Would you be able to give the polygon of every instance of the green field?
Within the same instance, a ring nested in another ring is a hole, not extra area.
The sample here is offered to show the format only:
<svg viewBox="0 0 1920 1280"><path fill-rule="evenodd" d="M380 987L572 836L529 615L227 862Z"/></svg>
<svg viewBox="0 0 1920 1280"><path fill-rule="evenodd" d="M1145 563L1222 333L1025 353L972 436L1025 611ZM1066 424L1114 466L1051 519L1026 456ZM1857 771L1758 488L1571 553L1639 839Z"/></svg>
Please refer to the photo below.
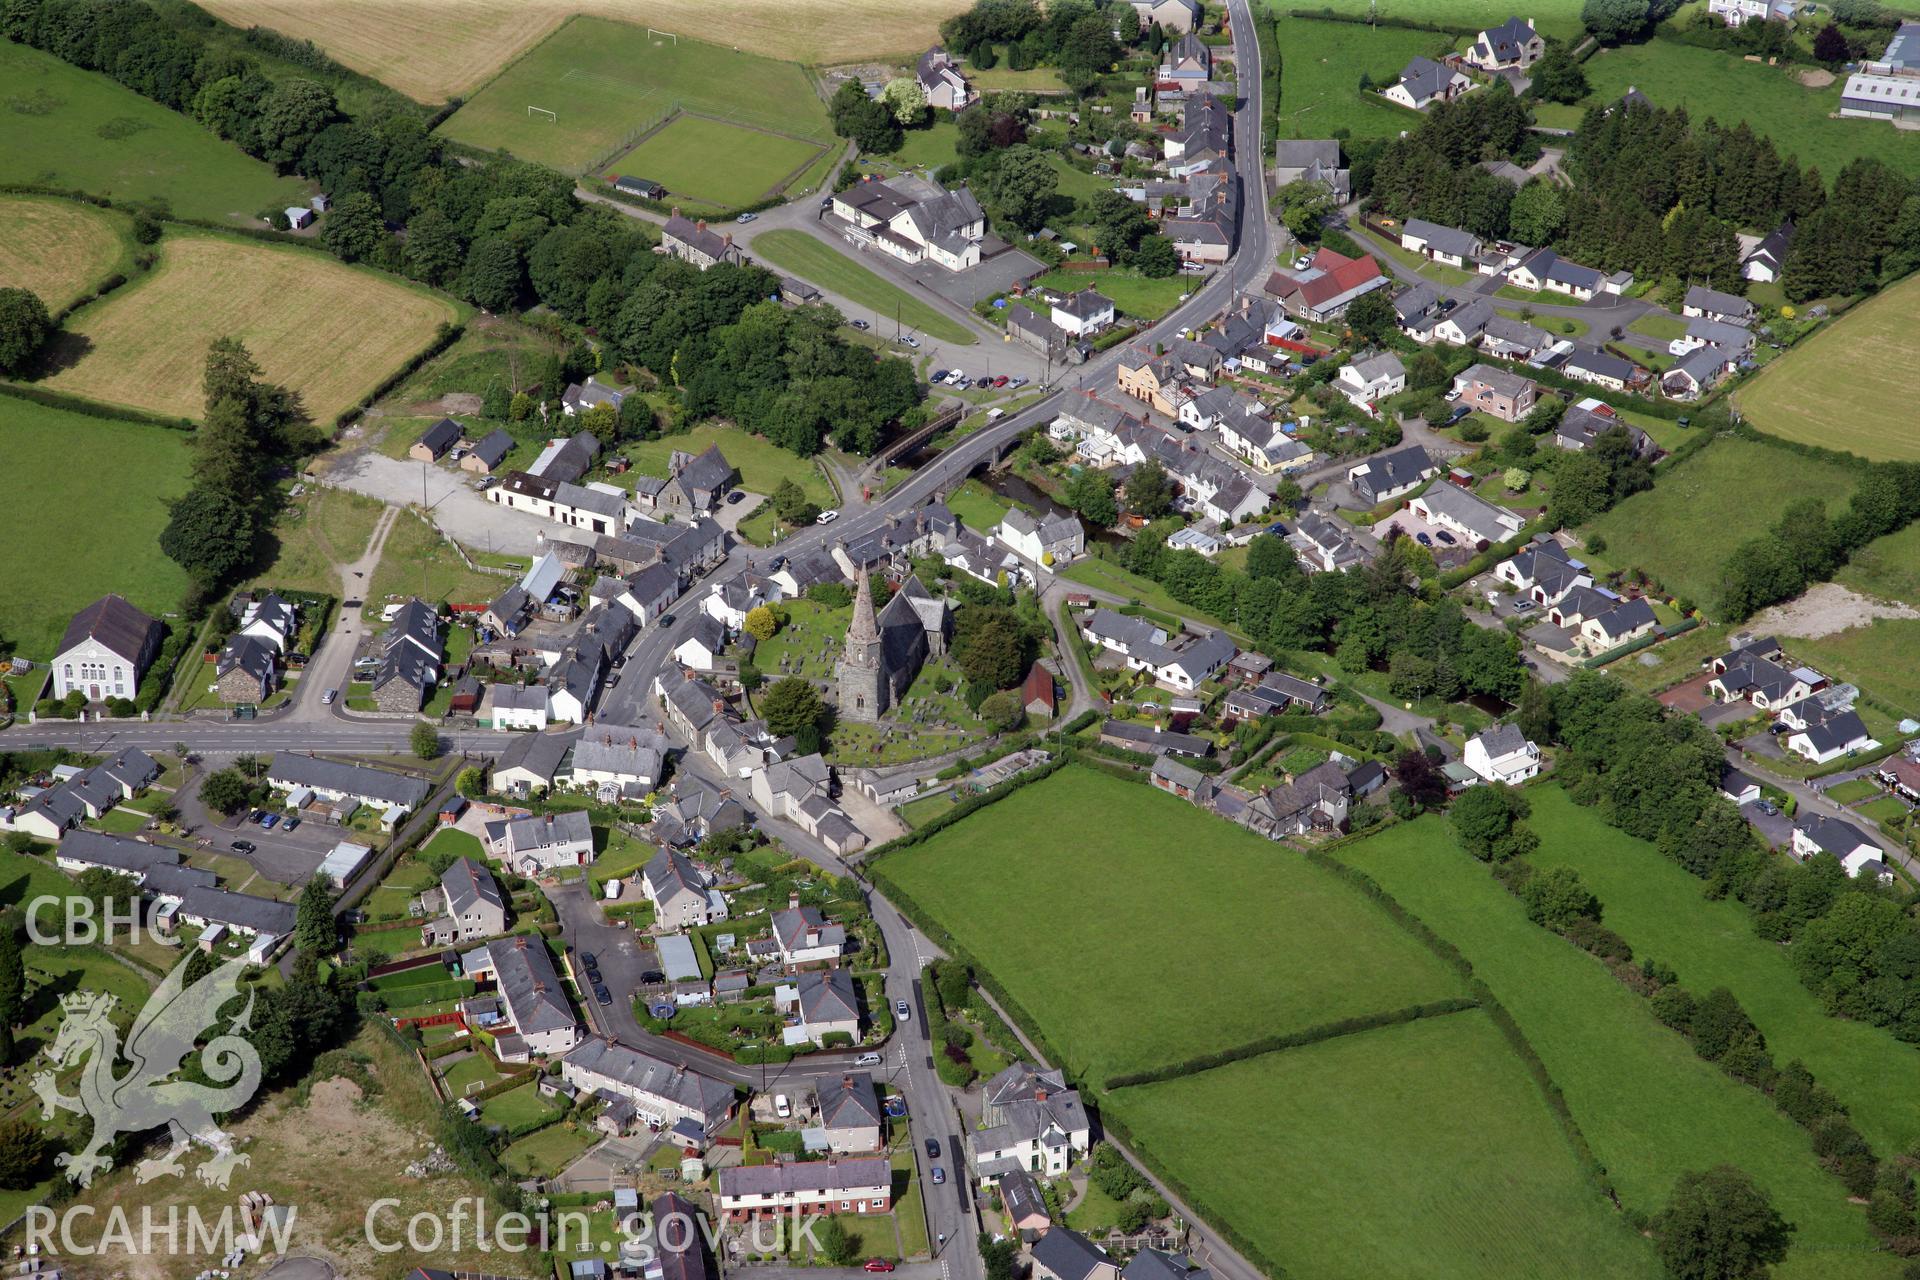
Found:
<svg viewBox="0 0 1920 1280"><path fill-rule="evenodd" d="M1729 437L1719 440L1670 470L1663 469L1654 488L1628 498L1588 527L1585 533L1605 536L1606 548L1585 558L1611 568L1644 570L1669 591L1709 608L1719 599L1721 566L1738 544L1764 531L1787 501L1806 496L1820 497L1833 508L1850 495L1856 482L1853 472L1759 443Z"/></svg>
<svg viewBox="0 0 1920 1280"><path fill-rule="evenodd" d="M1268 10L1279 13L1292 8L1331 9L1337 12L1362 15L1376 12L1379 17L1482 29L1499 24L1517 12L1507 0L1383 0L1375 10L1368 0L1328 0L1308 5L1296 5L1280 0L1269 0ZM1518 11L1535 23L1543 34L1565 38L1575 37L1581 30L1579 0L1554 0L1545 4L1529 4ZM1291 73L1292 55L1283 34L1282 49L1287 62L1286 70Z"/></svg>
<svg viewBox="0 0 1920 1280"><path fill-rule="evenodd" d="M1873 155L1910 176L1920 175L1920 136L1894 129L1883 121L1829 118L1838 108L1845 75L1825 89L1809 89L1795 80L1795 66L1770 67L1743 59L1740 55L1657 38L1646 42L1599 50L1582 65L1594 92L1586 104L1615 101L1630 87L1636 87L1660 108L1685 107L1696 126L1713 117L1730 127L1744 121L1756 133L1771 137L1781 156L1796 156L1802 165L1817 164L1828 182L1852 159Z"/></svg>
<svg viewBox="0 0 1920 1280"><path fill-rule="evenodd" d="M1666 1202L1678 1174L1730 1162L1752 1175L1788 1219L1798 1225L1793 1256L1775 1274L1780 1277L1892 1276L1900 1264L1887 1255L1870 1253L1870 1235L1861 1212L1846 1203L1844 1187L1817 1165L1807 1135L1757 1091L1734 1081L1695 1055L1685 1039L1657 1023L1643 999L1629 991L1588 955L1527 920L1520 904L1481 865L1459 849L1445 820L1428 817L1341 848L1341 858L1369 874L1393 897L1461 951L1519 1024L1555 1081L1626 1208L1652 1214Z"/></svg>
<svg viewBox="0 0 1920 1280"><path fill-rule="evenodd" d="M1735 401L1758 429L1790 439L1851 452L1873 459L1920 460L1920 427L1915 424L1904 376L1919 354L1912 317L1920 301L1920 277L1915 275L1861 304L1783 355L1736 393ZM1900 138L1920 144L1920 136L1901 132Z"/></svg>
<svg viewBox="0 0 1920 1280"><path fill-rule="evenodd" d="M794 135L832 141L823 103L800 66L686 38L671 42L648 35L644 26L578 15L506 68L439 127L445 137L477 147L502 150L576 174L608 158L634 137L680 108ZM554 112L558 119L528 112L529 106Z"/></svg>
<svg viewBox="0 0 1920 1280"><path fill-rule="evenodd" d="M1442 33L1285 17L1275 24L1284 62L1277 128L1281 138L1326 138L1345 128L1355 138L1388 137L1416 126L1420 117L1374 94L1363 94L1358 87L1363 72L1379 86L1395 82L1406 63L1417 54L1436 58L1457 43ZM1491 23L1503 22L1511 12L1503 8Z"/></svg>
<svg viewBox="0 0 1920 1280"><path fill-rule="evenodd" d="M1075 291L1091 287L1113 300L1118 311L1125 315L1155 321L1175 307L1195 284L1194 278L1177 275L1159 279L1146 277L1133 270L1112 268L1092 271L1053 271L1035 280L1037 286L1053 289Z"/></svg>
<svg viewBox="0 0 1920 1280"><path fill-rule="evenodd" d="M186 574L160 552L156 541L169 516L164 503L186 491L189 461L188 435L158 426L84 416L8 397L0 399L0 459L10 496L0 507L0 538L8 548L9 566L0 576L0 638L28 657L48 660L73 613L105 593L116 592L156 616L176 609L186 586ZM83 519L84 512L111 513L112 519Z"/></svg>
<svg viewBox="0 0 1920 1280"><path fill-rule="evenodd" d="M1795 640L1795 647L1808 661L1826 674L1854 683L1896 708L1902 716L1920 718L1920 666L1914 659L1920 651L1920 620L1881 618L1870 624L1816 639Z"/></svg>
<svg viewBox="0 0 1920 1280"><path fill-rule="evenodd" d="M967 328L804 231L783 229L764 233L753 241L752 253L777 268L787 271L887 318L897 317L903 326L953 344L973 344L977 339Z"/></svg>
<svg viewBox="0 0 1920 1280"><path fill-rule="evenodd" d="M1069 1070L1092 1080L1355 1015L1417 1004L1461 993L1460 982L1420 945L1338 880L1245 831L1149 788L1071 767L1014 793L989 809L883 861L883 870L989 968L1048 1036ZM1102 839L1049 841L1039 833L1103 832Z"/></svg>
<svg viewBox="0 0 1920 1280"><path fill-rule="evenodd" d="M649 178L665 186L670 201L684 195L691 201L722 209L754 204L777 192L823 151L823 144L704 117L682 114L615 161L612 172Z"/></svg>
<svg viewBox="0 0 1920 1280"><path fill-rule="evenodd" d="M1874 540L1853 554L1848 564L1843 566L1835 576L1837 582L1866 594L1920 606L1920 521L1896 532Z"/></svg>
<svg viewBox="0 0 1920 1280"><path fill-rule="evenodd" d="M0 167L0 182L46 185L128 200L163 197L179 215L258 226L256 216L264 210L306 201L310 186L298 177L282 177L184 116L147 99L105 77L70 66L42 51L0 40Z"/></svg>
<svg viewBox="0 0 1920 1280"><path fill-rule="evenodd" d="M1634 946L1636 955L1651 956L1675 968L1686 987L1699 995L1720 985L1732 990L1763 1032L1777 1062L1799 1058L1847 1105L1857 1127L1880 1150L1905 1150L1920 1134L1920 1117L1902 1091L1889 1086L1920 1067L1916 1049L1871 1026L1827 1016L1816 997L1799 982L1784 950L1755 936L1749 911L1733 900L1707 901L1699 880L1643 842L1606 825L1594 811L1574 804L1558 787L1531 789L1532 826L1541 838L1536 865L1574 867L1603 903L1606 923Z"/></svg>
<svg viewBox="0 0 1920 1280"><path fill-rule="evenodd" d="M1651 1251L1580 1172L1575 1155L1537 1088L1486 1013L1467 1011L1286 1050L1164 1083L1119 1090L1103 1106L1125 1118L1141 1151L1164 1167L1179 1169L1194 1193L1293 1275L1364 1280L1385 1276L1460 1277L1523 1276L1650 1277L1658 1273Z"/></svg>
<svg viewBox="0 0 1920 1280"><path fill-rule="evenodd" d="M426 600L459 603L484 603L495 598L515 581L511 576L480 573L468 568L455 551L432 529L411 513L404 513L394 521L384 546L380 564L371 577L366 598L370 601L385 601L390 596L417 595Z"/></svg>
<svg viewBox="0 0 1920 1280"><path fill-rule="evenodd" d="M769 496L783 479L791 479L802 488L809 500L824 508L835 504L835 494L813 459L803 459L763 438L733 426L706 424L682 432L643 441L627 442L622 447L637 474L666 477L670 454L676 450L698 454L715 445L740 474L740 484L746 491Z"/></svg>

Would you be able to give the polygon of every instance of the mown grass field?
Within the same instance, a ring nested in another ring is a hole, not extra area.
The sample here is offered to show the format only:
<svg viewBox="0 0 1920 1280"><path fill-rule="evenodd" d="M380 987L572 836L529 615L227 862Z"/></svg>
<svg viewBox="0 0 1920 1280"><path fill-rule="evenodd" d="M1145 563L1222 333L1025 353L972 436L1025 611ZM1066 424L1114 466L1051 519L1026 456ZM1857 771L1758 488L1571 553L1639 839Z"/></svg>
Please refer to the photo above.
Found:
<svg viewBox="0 0 1920 1280"><path fill-rule="evenodd" d="M903 326L953 344L973 344L977 339L967 328L832 247L799 230L783 229L766 232L755 239L752 254L768 263L889 318L897 314Z"/></svg>
<svg viewBox="0 0 1920 1280"><path fill-rule="evenodd" d="M1035 283L1043 287L1076 291L1091 287L1113 300L1118 311L1128 316L1155 321L1176 306L1194 284L1191 277L1174 276L1160 279L1149 278L1129 269L1110 268L1101 270L1081 272L1053 271L1039 278Z"/></svg>
<svg viewBox="0 0 1920 1280"><path fill-rule="evenodd" d="M964 0L863 0L855 6L842 0L727 0L719 4L690 0L538 0L447 0L434 6L399 0L209 0L208 11L242 28L258 24L317 44L342 63L382 81L422 102L440 103L458 94L470 94L498 69L575 13L648 24L687 36L722 38L747 53L827 65L884 55L909 60L938 39L938 26L945 18L968 7Z"/></svg>
<svg viewBox="0 0 1920 1280"><path fill-rule="evenodd" d="M0 182L38 184L127 200L164 197L178 215L254 225L260 211L306 201L310 186L297 177L283 177L184 116L147 99L105 77L70 66L42 51L0 40Z"/></svg>
<svg viewBox="0 0 1920 1280"><path fill-rule="evenodd" d="M1913 413L1906 376L1920 352L1920 338L1912 319L1920 303L1920 277L1910 277L1856 307L1778 359L1735 394L1736 403L1758 429L1789 439L1852 452L1873 459L1920 460L1920 426ZM1920 146L1920 136L1903 133L1898 136Z"/></svg>
<svg viewBox="0 0 1920 1280"><path fill-rule="evenodd" d="M0 196L0 287L24 288L36 293L52 312L62 309L106 277L122 256L124 247L116 215L75 201L24 196Z"/></svg>
<svg viewBox="0 0 1920 1280"><path fill-rule="evenodd" d="M676 451L698 454L715 445L740 474L740 486L753 494L770 495L782 480L790 479L800 486L810 500L823 507L831 506L835 500L832 489L813 460L801 458L763 438L732 426L705 424L680 433L622 445L637 474L666 477L671 454Z"/></svg>
<svg viewBox="0 0 1920 1280"><path fill-rule="evenodd" d="M1874 540L1855 553L1836 575L1837 581L1858 591L1885 599L1920 605L1920 522Z"/></svg>
<svg viewBox="0 0 1920 1280"><path fill-rule="evenodd" d="M156 616L177 608L188 579L159 549L156 541L169 516L165 503L186 492L190 438L184 433L146 424L96 418L0 397L0 466L7 478L7 501L0 505L0 543L8 548L8 567L0 576L0 635L24 656L48 661L73 613L103 594L115 591Z"/></svg>
<svg viewBox="0 0 1920 1280"><path fill-rule="evenodd" d="M1920 665L1915 659L1920 652L1920 620L1881 618L1870 624L1816 639L1794 641L1795 645L1817 669L1859 686L1895 707L1902 716L1920 718Z"/></svg>
<svg viewBox="0 0 1920 1280"><path fill-rule="evenodd" d="M1479 863L1460 850L1445 820L1432 818L1405 824L1339 850L1342 859L1373 877L1389 894L1459 949L1519 1024L1560 1089L1591 1147L1606 1169L1625 1207L1652 1214L1665 1204L1680 1173L1730 1162L1751 1174L1798 1229L1792 1256L1775 1274L1780 1277L1896 1276L1899 1262L1872 1249L1863 1213L1846 1203L1845 1190L1813 1157L1808 1136L1759 1092L1736 1082L1696 1056L1685 1039L1657 1023L1643 1000L1613 979L1596 960L1527 920L1521 906Z"/></svg>
<svg viewBox="0 0 1920 1280"><path fill-rule="evenodd" d="M443 136L478 147L503 150L576 174L610 155L625 139L665 118L676 107L831 142L824 104L799 64L762 57L683 35L676 43L649 33L645 25L580 16L560 27L477 92L439 128ZM728 151L708 157L716 171L742 167ZM557 120L527 113L529 105L556 112ZM710 18L694 31L718 35Z"/></svg>
<svg viewBox="0 0 1920 1280"><path fill-rule="evenodd" d="M483 604L497 597L518 579L510 576L480 573L470 569L437 533L409 511L397 518L388 534L379 565L370 576L366 599L370 602L385 602L389 597L419 595L424 601Z"/></svg>
<svg viewBox="0 0 1920 1280"><path fill-rule="evenodd" d="M1777 1061L1800 1059L1847 1104L1856 1125L1878 1149L1905 1150L1920 1134L1920 1115L1891 1083L1920 1068L1919 1051L1870 1026L1827 1016L1815 996L1799 982L1784 950L1755 936L1748 911L1735 901L1706 901L1700 881L1647 844L1606 825L1593 810L1577 806L1557 787L1531 789L1532 826L1542 839L1534 861L1540 867L1567 866L1575 868L1605 906L1605 922L1634 946L1637 955L1652 956L1675 968L1685 986L1699 995L1720 985L1731 989L1762 1030Z"/></svg>
<svg viewBox="0 0 1920 1280"><path fill-rule="evenodd" d="M886 858L880 867L992 971L1047 1035L1069 1070L1097 1082L1117 1072L1153 1066L1292 1029L1461 994L1459 979L1376 908L1335 878L1171 797L1088 769L1070 768L1026 787L923 843Z"/></svg>
<svg viewBox="0 0 1920 1280"><path fill-rule="evenodd" d="M1277 125L1280 137L1325 139L1344 127L1356 138L1393 136L1418 124L1420 116L1358 89L1363 72L1377 85L1393 84L1405 64L1416 55L1438 57L1459 42L1441 33L1283 16L1276 25L1283 61L1282 86ZM1460 21L1454 16L1421 20ZM1490 21L1505 21L1507 11Z"/></svg>
<svg viewBox="0 0 1920 1280"><path fill-rule="evenodd" d="M1663 470L1654 489L1633 495L1587 527L1585 534L1604 536L1606 549L1586 555L1586 559L1617 569L1641 568L1672 592L1708 609L1719 600L1721 566L1739 543L1764 531L1787 502L1808 495L1826 500L1831 510L1851 494L1856 482L1853 472L1752 441L1729 438L1717 441L1671 470Z"/></svg>
<svg viewBox="0 0 1920 1280"><path fill-rule="evenodd" d="M1462 1277L1577 1275L1594 1279L1657 1276L1653 1253L1580 1171L1575 1154L1536 1086L1487 1014L1471 1010L1290 1049L1160 1084L1118 1090L1102 1106L1124 1119L1145 1155L1180 1174L1203 1200L1291 1274L1354 1280L1385 1276Z"/></svg>
<svg viewBox="0 0 1920 1280"><path fill-rule="evenodd" d="M735 208L760 201L775 192L824 150L820 144L700 116L682 115L614 162L609 172L647 177L664 185L671 199L682 197L717 208Z"/></svg>
<svg viewBox="0 0 1920 1280"><path fill-rule="evenodd" d="M232 335L245 343L267 379L298 390L312 419L325 424L354 404L431 340L437 325L458 319L459 309L447 298L344 264L316 252L200 233L174 233L163 240L161 260L147 276L74 315L66 328L86 345L77 361L48 379L47 386L100 401L188 418L202 413L201 370L213 339Z"/></svg>

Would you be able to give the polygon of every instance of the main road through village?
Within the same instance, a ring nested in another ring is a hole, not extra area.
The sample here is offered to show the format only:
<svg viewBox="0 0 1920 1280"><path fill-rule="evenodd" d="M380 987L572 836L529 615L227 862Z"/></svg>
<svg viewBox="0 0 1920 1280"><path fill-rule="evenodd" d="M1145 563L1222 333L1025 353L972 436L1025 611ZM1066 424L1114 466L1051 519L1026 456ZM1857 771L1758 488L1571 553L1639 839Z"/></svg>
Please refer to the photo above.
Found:
<svg viewBox="0 0 1920 1280"><path fill-rule="evenodd" d="M886 999L909 1002L914 1015L898 1025L876 1073L907 1098L914 1152L932 1239L944 1239L931 1265L902 1268L915 1276L983 1276L962 1145L965 1130L952 1096L935 1075L919 980L920 965L939 951L875 890L869 901L887 947ZM107 753L128 746L168 751L176 743L209 757L288 750L357 753L406 752L412 721L355 717L342 704L320 705L321 680L305 679L290 707L253 722L199 719L85 722L53 721L18 727L0 735L0 749L59 746ZM1158 342L1207 320L1241 292L1256 289L1274 264L1260 133L1262 70L1247 0L1229 0L1241 96L1235 119L1235 152L1244 195L1239 244L1231 260L1138 340ZM801 530L780 544L779 554L806 552L842 537L852 542L952 489L1021 434L1053 417L1065 390L1058 384L1047 398L961 440L884 494L867 499L856 485L848 485L836 523ZM607 1010L586 1006L596 1032L757 1091L837 1076L851 1065L852 1055L811 1055L804 1064L750 1068L644 1031L622 1001ZM658 722L648 687L692 624L690 607L671 625L643 629L627 651L622 681L603 696L596 719L612 723ZM597 906L579 889L554 891L565 937L580 950L595 951L616 975L624 934L607 926ZM1227 1280L1258 1280L1261 1273L1171 1197L1193 1226L1189 1244L1197 1261ZM759 827L835 875L859 873L791 824L760 814ZM717 583L768 565L775 553L738 544L706 578ZM467 730L443 734L447 750L475 756L495 755L504 747L501 734ZM1112 378L1121 351L1099 354L1071 372L1075 385L1100 386ZM330 645L335 659L351 648L360 612L343 609ZM701 771L704 759L688 754L679 766ZM941 1158L927 1157L926 1139L938 1141ZM930 1174L938 1164L948 1176L936 1186Z"/></svg>

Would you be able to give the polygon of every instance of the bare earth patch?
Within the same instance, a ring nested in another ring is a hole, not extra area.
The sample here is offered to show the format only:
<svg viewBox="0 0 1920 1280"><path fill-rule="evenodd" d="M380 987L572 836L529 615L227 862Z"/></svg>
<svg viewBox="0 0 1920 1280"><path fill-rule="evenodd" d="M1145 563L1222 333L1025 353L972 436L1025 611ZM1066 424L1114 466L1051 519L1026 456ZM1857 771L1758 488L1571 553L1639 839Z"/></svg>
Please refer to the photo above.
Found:
<svg viewBox="0 0 1920 1280"><path fill-rule="evenodd" d="M1799 82L1805 87L1812 89L1823 89L1833 84L1836 78L1833 73L1824 69L1812 68L1801 70L1798 74Z"/></svg>
<svg viewBox="0 0 1920 1280"><path fill-rule="evenodd" d="M1758 634L1770 633L1809 639L1817 639L1870 624L1877 619L1920 619L1920 611L1906 605L1884 601L1859 593L1837 583L1827 582L1810 588L1796 599L1764 610L1750 620L1751 629Z"/></svg>

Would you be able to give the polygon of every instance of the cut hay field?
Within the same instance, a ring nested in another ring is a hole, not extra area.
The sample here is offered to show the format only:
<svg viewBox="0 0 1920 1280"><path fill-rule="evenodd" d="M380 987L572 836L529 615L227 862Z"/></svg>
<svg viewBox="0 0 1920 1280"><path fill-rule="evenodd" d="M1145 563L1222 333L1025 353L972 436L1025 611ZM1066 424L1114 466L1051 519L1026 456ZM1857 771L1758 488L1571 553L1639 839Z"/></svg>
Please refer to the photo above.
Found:
<svg viewBox="0 0 1920 1280"><path fill-rule="evenodd" d="M823 152L822 144L703 117L682 114L608 166L611 173L646 177L665 186L670 200L681 198L717 209L737 208L766 198ZM725 163L716 163L716 157L725 157Z"/></svg>
<svg viewBox="0 0 1920 1280"><path fill-rule="evenodd" d="M1377 96L1360 94L1357 84L1363 71L1377 83L1391 83L1414 55L1437 57L1459 43L1454 38L1434 32L1285 17L1276 24L1284 61L1278 127L1280 137L1327 137L1343 127L1359 138L1393 136L1418 124L1418 116Z"/></svg>
<svg viewBox="0 0 1920 1280"><path fill-rule="evenodd" d="M501 150L575 174L611 156L625 142L679 108L826 143L833 140L823 103L800 64L762 57L684 37L675 44L648 34L646 26L581 16L566 23L502 71L440 126L442 136L476 147ZM729 171L737 166L728 152L711 155L715 168ZM530 105L557 113L554 120L527 112Z"/></svg>
<svg viewBox="0 0 1920 1280"><path fill-rule="evenodd" d="M1585 558L1610 568L1644 570L1668 590L1710 610L1720 600L1722 564L1739 543L1764 531L1787 501L1808 496L1822 498L1832 510L1852 493L1857 478L1849 469L1798 456L1775 446L1737 438L1720 439L1670 470L1663 468L1653 489L1631 496L1587 527L1585 534L1604 536L1606 548Z"/></svg>
<svg viewBox="0 0 1920 1280"><path fill-rule="evenodd" d="M910 58L937 40L939 23L968 6L965 0L729 0L717 4L686 0L456 0L427 6L414 0L209 0L206 9L240 28L258 24L297 38L311 39L342 63L386 83L419 101L436 104L473 91L502 66L576 13L651 25L681 34L718 37L747 53L820 65L886 56Z"/></svg>
<svg viewBox="0 0 1920 1280"><path fill-rule="evenodd" d="M0 577L0 638L34 660L49 660L72 614L104 593L117 592L156 616L177 608L187 582L184 572L160 552L156 541L169 516L164 504L186 492L190 441L186 433L146 424L86 416L0 396L0 470L7 477L7 501L0 504L0 544L8 548L8 568Z"/></svg>
<svg viewBox="0 0 1920 1280"><path fill-rule="evenodd" d="M1788 439L1851 452L1876 460L1920 460L1920 420L1914 416L1907 377L1920 353L1920 337L1912 320L1920 303L1920 277L1915 275L1859 305L1775 361L1734 394L1735 402L1756 428Z"/></svg>
<svg viewBox="0 0 1920 1280"><path fill-rule="evenodd" d="M163 240L161 260L150 275L74 315L66 328L88 345L84 354L46 382L52 389L163 414L193 417L203 412L200 373L210 342L228 335L244 341L268 379L300 391L312 420L325 424L350 407L432 340L437 325L459 319L461 309L447 299L311 251L199 233L174 233Z"/></svg>
<svg viewBox="0 0 1920 1280"><path fill-rule="evenodd" d="M1539 1055L1627 1209L1651 1214L1665 1204L1680 1173L1730 1162L1751 1174L1798 1230L1789 1259L1773 1273L1781 1280L1899 1275L1900 1261L1873 1249L1862 1211L1847 1203L1845 1189L1813 1156L1808 1135L1757 1091L1736 1082L1696 1056L1685 1038L1657 1023L1644 1000L1626 989L1591 957L1528 921L1520 903L1459 847L1446 820L1426 817L1339 849L1340 858L1370 875L1397 901L1460 950L1519 1025Z"/></svg>
<svg viewBox="0 0 1920 1280"><path fill-rule="evenodd" d="M1334 877L1248 832L1157 791L1085 768L1071 767L1030 785L924 842L883 858L877 867L986 965L1043 1030L1069 1070L1092 1081L1335 1020L1462 995L1458 978L1370 902Z"/></svg>
<svg viewBox="0 0 1920 1280"><path fill-rule="evenodd" d="M0 196L0 287L22 287L36 293L52 312L62 309L106 277L122 256L124 245L116 215L75 201L25 196Z"/></svg>
<svg viewBox="0 0 1920 1280"><path fill-rule="evenodd" d="M1542 841L1533 861L1537 867L1573 867L1603 904L1606 924L1627 939L1638 956L1651 956L1674 968L1687 988L1699 995L1721 985L1731 989L1762 1031L1777 1062L1799 1059L1846 1104L1856 1126L1878 1150L1906 1150L1920 1135L1920 1119L1905 1091L1892 1084L1920 1068L1920 1049L1899 1043L1887 1032L1864 1023L1828 1017L1817 998L1797 979L1786 950L1755 935L1747 908L1732 900L1707 901L1701 881L1646 843L1605 824L1592 809L1577 806L1558 786L1531 788L1531 825Z"/></svg>
<svg viewBox="0 0 1920 1280"><path fill-rule="evenodd" d="M0 39L0 182L43 185L127 200L164 197L178 215L253 225L261 210L306 201L310 186L299 178L277 176L273 169L205 130L188 117L165 108L100 75L75 68L39 50Z"/></svg>
<svg viewBox="0 0 1920 1280"><path fill-rule="evenodd" d="M1163 1083L1119 1090L1107 1096L1102 1111L1122 1117L1137 1150L1159 1166L1178 1169L1192 1191L1291 1274L1357 1280L1386 1276L1461 1277L1576 1275L1599 1280L1658 1275L1652 1250L1581 1174L1575 1154L1533 1081L1487 1014L1472 1009L1286 1050Z"/></svg>

